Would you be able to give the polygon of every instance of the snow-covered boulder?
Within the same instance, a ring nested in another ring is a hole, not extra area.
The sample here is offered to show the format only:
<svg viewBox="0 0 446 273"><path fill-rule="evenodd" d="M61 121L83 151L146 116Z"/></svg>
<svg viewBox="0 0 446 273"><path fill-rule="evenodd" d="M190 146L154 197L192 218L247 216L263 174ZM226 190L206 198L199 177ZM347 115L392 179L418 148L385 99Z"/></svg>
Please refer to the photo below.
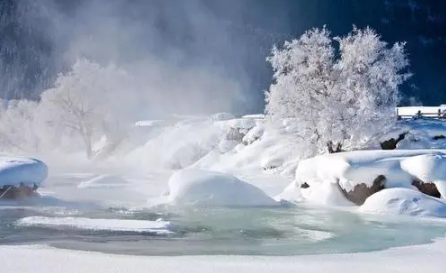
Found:
<svg viewBox="0 0 446 273"><path fill-rule="evenodd" d="M0 199L15 199L17 198L37 195L36 191L38 187L47 177L48 169L44 163L37 159L13 157L0 156Z"/></svg>
<svg viewBox="0 0 446 273"><path fill-rule="evenodd" d="M392 188L383 190L369 197L363 205L359 209L359 211L367 213L390 214L437 217L446 217L446 203L441 199L431 197L416 190L400 188Z"/></svg>
<svg viewBox="0 0 446 273"><path fill-rule="evenodd" d="M296 182L298 186L306 186L302 188L303 197L305 191L314 191L310 188L318 188L322 184L333 184L337 186L346 199L358 205L362 205L368 197L385 188L392 188L396 187L411 188L418 185L434 185L441 197L446 198L446 150L404 150L384 151L379 150L375 151L360 151L323 155L301 161L296 171ZM422 187L418 187L422 192ZM332 194L337 194L336 190Z"/></svg>
<svg viewBox="0 0 446 273"><path fill-rule="evenodd" d="M22 183L26 185L31 185L36 184L38 187L46 178L48 173L48 169L46 165L41 161L36 159L30 158L13 157L5 156L0 156L0 187L11 185L18 186Z"/></svg>
<svg viewBox="0 0 446 273"><path fill-rule="evenodd" d="M250 184L242 181L232 175L195 169L187 169L176 172L172 175L169 181L169 193L168 200L170 204L181 206L210 206L233 207L266 207L279 206L279 203L277 202L261 190Z"/></svg>

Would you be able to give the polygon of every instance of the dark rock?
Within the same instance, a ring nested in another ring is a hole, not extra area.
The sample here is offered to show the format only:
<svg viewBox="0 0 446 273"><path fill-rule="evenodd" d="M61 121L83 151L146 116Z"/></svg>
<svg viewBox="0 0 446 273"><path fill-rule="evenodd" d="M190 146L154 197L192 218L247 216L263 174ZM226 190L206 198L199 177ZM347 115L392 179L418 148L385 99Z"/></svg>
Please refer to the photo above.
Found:
<svg viewBox="0 0 446 273"><path fill-rule="evenodd" d="M414 186L421 192L427 195L438 198L441 198L441 194L438 190L435 184L431 182L424 182L416 178L414 178L412 184Z"/></svg>
<svg viewBox="0 0 446 273"><path fill-rule="evenodd" d="M368 197L375 193L380 191L385 188L386 181L386 177L383 175L379 175L373 182L372 186L368 187L365 183L357 184L354 188L353 190L348 192L344 189L338 184L338 186L341 191L346 198L353 203L357 205L362 205Z"/></svg>
<svg viewBox="0 0 446 273"><path fill-rule="evenodd" d="M37 190L37 186L35 184L33 187L29 187L22 184L18 187L10 185L6 185L1 188L0 189L0 199L10 199L8 200L14 199L18 199L26 197L36 196L39 194L35 191Z"/></svg>
<svg viewBox="0 0 446 273"><path fill-rule="evenodd" d="M330 154L343 152L342 147L342 143L338 143L335 145L332 141L328 141L327 143L327 147L328 151Z"/></svg>
<svg viewBox="0 0 446 273"><path fill-rule="evenodd" d="M300 189L301 188L305 189L310 187L305 181L304 183L300 185Z"/></svg>
<svg viewBox="0 0 446 273"><path fill-rule="evenodd" d="M404 139L407 133L403 133L402 135L401 133L397 139L392 138L388 140L383 142L380 144L382 149L385 150L393 150L397 148L397 144Z"/></svg>
<svg viewBox="0 0 446 273"><path fill-rule="evenodd" d="M434 135L433 140L437 140L444 139L446 138L446 136L442 135L437 135L439 136L435 136Z"/></svg>

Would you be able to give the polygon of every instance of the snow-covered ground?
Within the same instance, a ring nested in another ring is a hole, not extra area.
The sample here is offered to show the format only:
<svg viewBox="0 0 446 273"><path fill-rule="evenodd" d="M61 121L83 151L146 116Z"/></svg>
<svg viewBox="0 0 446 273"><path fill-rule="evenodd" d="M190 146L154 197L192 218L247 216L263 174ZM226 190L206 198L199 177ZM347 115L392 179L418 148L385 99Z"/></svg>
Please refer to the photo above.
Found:
<svg viewBox="0 0 446 273"><path fill-rule="evenodd" d="M0 246L0 256L2 257L1 272L6 273L72 272L92 273L103 272L112 273L135 272L155 272L160 273L193 272L200 273L204 272L261 273L279 272L284 273L291 272L324 273L331 272L354 273L361 272L365 273L388 272L396 273L443 272L445 266L443 258L446 254L446 239L440 239L432 244L419 246L414 246L391 249L377 252L348 254L287 257L231 256L198 256L176 257L151 257L116 255L56 249L42 246Z"/></svg>

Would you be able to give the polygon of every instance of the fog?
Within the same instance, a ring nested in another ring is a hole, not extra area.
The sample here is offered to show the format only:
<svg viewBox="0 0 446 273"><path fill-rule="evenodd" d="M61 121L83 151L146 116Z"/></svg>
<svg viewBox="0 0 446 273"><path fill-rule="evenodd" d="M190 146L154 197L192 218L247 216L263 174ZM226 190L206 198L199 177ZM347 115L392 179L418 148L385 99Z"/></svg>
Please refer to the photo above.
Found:
<svg viewBox="0 0 446 273"><path fill-rule="evenodd" d="M69 70L70 66L81 57L105 66L112 64L126 71L133 76L137 91L138 104L134 106L134 113L141 118L158 117L175 113L185 114L208 113L226 111L241 112L258 107L258 97L264 90L257 90L257 98L251 99L253 89L251 79L247 75L247 69L253 69L250 65L250 47L256 42L252 36L246 34L243 16L250 7L243 1L230 1L226 4L195 0L187 1L128 1L116 0L72 1L40 0L36 1L26 0L19 6L20 14L24 24L28 24L35 33L45 37L52 55L48 65L56 72L63 72Z"/></svg>

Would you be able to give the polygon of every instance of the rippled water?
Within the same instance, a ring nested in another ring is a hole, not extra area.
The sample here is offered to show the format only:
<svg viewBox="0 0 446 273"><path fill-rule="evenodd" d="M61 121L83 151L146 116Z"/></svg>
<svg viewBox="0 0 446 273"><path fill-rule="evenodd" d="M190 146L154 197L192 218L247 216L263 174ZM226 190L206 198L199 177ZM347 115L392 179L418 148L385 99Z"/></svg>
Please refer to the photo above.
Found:
<svg viewBox="0 0 446 273"><path fill-rule="evenodd" d="M420 220L415 218L372 216L343 211L302 206L277 209L196 209L177 210L172 208L160 208L134 211L120 208L96 209L60 205L48 207L32 204L1 203L0 208L0 244L20 244L43 243L62 248L100 251L104 252L149 255L235 254L244 255L287 255L352 252L377 250L395 246L426 243L437 237L445 235L446 225L439 221ZM18 224L20 219L31 216L88 218L95 219L161 220L170 222L169 234L159 234L148 232L85 229L77 227L39 225L23 226Z"/></svg>

